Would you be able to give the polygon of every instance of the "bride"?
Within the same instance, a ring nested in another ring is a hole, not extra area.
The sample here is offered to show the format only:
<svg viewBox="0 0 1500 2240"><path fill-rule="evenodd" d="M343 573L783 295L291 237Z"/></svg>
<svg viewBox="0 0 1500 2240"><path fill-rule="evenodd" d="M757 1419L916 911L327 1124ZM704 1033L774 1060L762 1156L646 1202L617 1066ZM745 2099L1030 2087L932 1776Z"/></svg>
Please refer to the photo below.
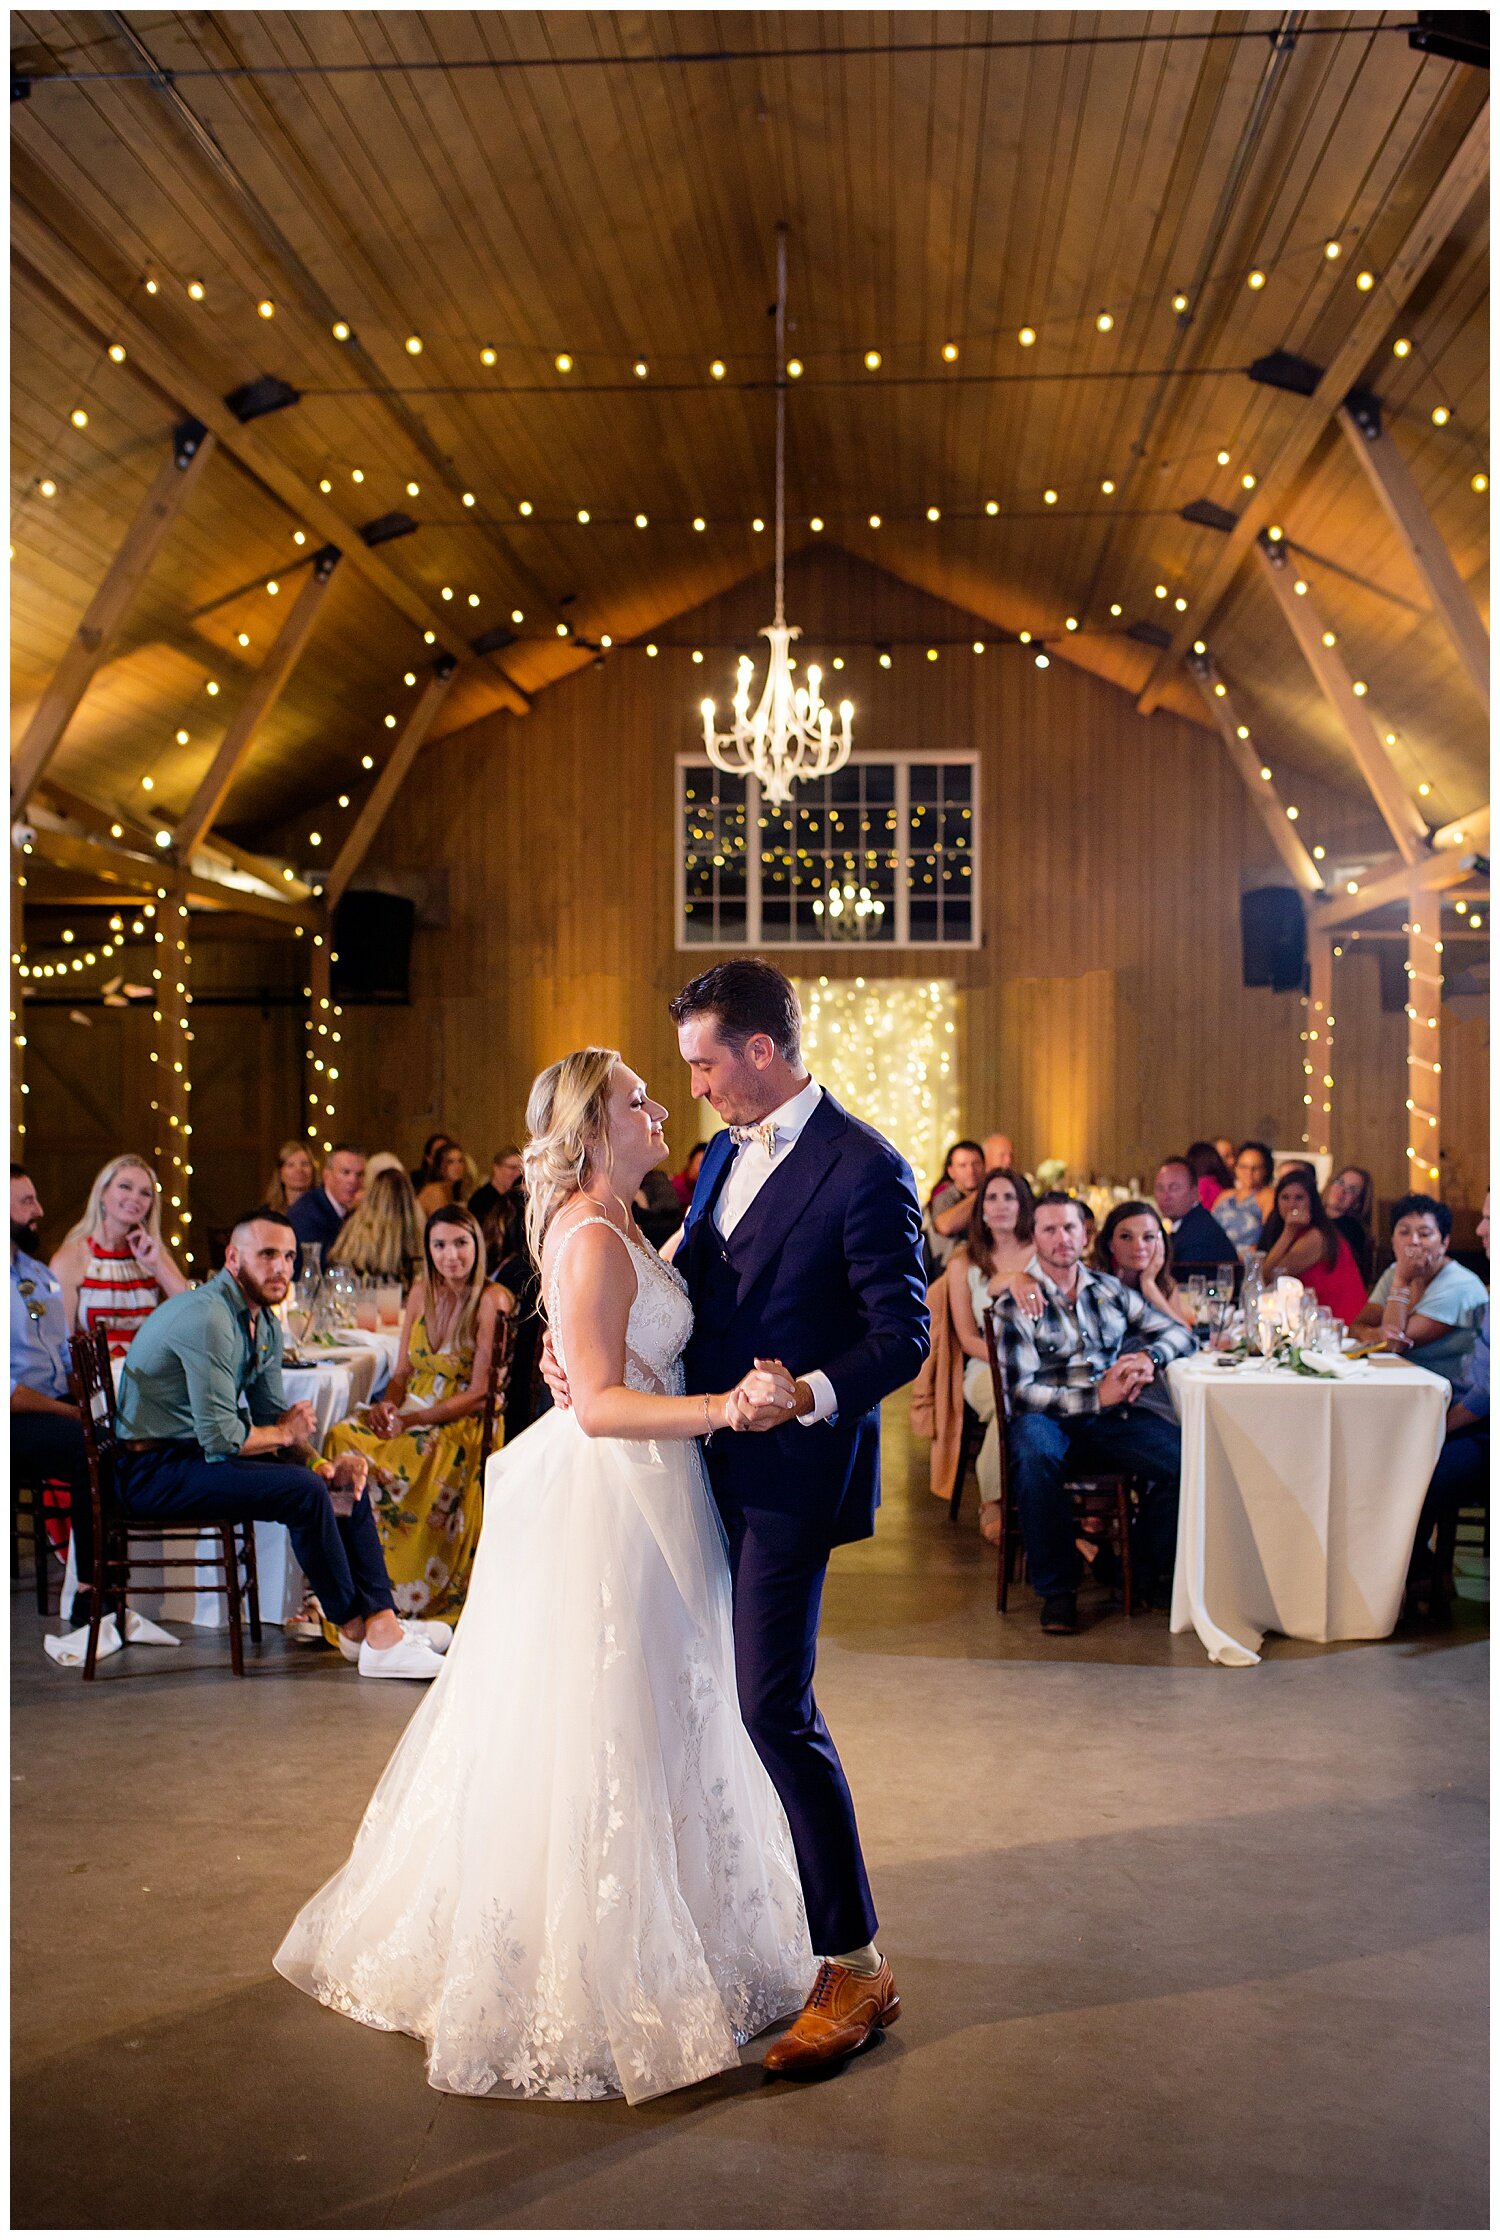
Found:
<svg viewBox="0 0 1500 2240"><path fill-rule="evenodd" d="M751 1429L755 1407L779 1396L776 1370L754 1371L731 1393L686 1396L680 1360L693 1321L683 1282L643 1239L628 1210L642 1179L664 1159L663 1110L614 1050L577 1050L539 1075L528 1103L527 1222L556 1353L565 1363L574 1407L547 1413L488 1463L482 1533L465 1610L443 1666L375 1789L347 1863L302 1910L274 1959L279 1973L326 2005L371 2026L424 2038L434 2088L473 2095L644 2100L735 2066L738 2047L802 2004L814 1968L788 1824L738 1712L725 1542L696 1441L723 1429Z"/></svg>

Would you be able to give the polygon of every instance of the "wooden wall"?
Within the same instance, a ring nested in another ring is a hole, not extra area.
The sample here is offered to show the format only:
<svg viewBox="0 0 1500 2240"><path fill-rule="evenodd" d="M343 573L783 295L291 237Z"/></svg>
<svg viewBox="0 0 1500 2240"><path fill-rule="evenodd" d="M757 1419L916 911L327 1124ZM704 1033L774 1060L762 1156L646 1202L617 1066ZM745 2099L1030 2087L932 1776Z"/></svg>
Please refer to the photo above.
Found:
<svg viewBox="0 0 1500 2240"><path fill-rule="evenodd" d="M1021 647L968 650L983 624L833 550L793 564L787 602L809 656L848 650L839 688L854 698L859 750L981 751L984 948L909 952L876 965L868 952L787 951L788 970L951 976L964 993L960 1042L966 1130L1009 1129L1028 1165L1051 1154L1116 1177L1149 1176L1161 1152L1221 1131L1295 1145L1301 1135L1300 999L1241 986L1238 909L1241 889L1280 878L1266 834L1214 737L1170 713L1139 718L1127 694L1059 659L1043 674ZM410 1011L352 1010L342 1120L368 1143L412 1152L433 1125L455 1129L479 1161L521 1131L527 1087L541 1065L587 1039L618 1044L683 1119L669 1137L684 1147L696 1129L665 1003L715 953L674 949L673 756L695 745L696 705L706 690L724 699L736 644L754 645L770 601L761 579L664 629L657 660L631 649L549 690L526 720L498 715L426 750L366 866L371 875L447 870L448 926L417 933ZM1339 962L1339 1155L1369 1163L1386 1193L1402 1186L1403 1020L1381 1014L1372 966ZM1483 1189L1485 1107L1476 1080L1488 1030L1463 1027L1450 1155L1466 1189ZM1308 840L1383 853L1384 842L1357 802L1284 777ZM893 644L892 670L878 669L872 646ZM692 645L718 647L692 665Z"/></svg>

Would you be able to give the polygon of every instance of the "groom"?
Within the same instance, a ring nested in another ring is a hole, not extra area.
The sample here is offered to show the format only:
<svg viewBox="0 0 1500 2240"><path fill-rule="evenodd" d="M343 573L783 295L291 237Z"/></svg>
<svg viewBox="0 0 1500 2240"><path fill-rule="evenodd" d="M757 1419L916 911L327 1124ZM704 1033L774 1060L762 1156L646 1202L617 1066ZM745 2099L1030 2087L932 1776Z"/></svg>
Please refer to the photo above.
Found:
<svg viewBox="0 0 1500 2240"><path fill-rule="evenodd" d="M728 1534L740 1711L784 1807L794 1842L814 1950L825 1957L804 2010L764 2058L772 2071L811 2071L855 2051L900 2009L891 1969L873 1945L877 1925L848 1786L812 1689L823 1579L833 1546L871 1536L879 1497L879 1402L914 1377L929 1347L919 1208L909 1166L885 1139L844 1109L810 1077L800 1055L800 1009L790 981L770 963L752 958L719 964L693 979L670 1006L695 1097L706 1098L727 1124L707 1149L674 1263L687 1280L696 1320L685 1363L689 1391L731 1389L757 1362L777 1367L786 1402L757 1416L757 1434L719 1433L706 1450L711 1483Z"/></svg>

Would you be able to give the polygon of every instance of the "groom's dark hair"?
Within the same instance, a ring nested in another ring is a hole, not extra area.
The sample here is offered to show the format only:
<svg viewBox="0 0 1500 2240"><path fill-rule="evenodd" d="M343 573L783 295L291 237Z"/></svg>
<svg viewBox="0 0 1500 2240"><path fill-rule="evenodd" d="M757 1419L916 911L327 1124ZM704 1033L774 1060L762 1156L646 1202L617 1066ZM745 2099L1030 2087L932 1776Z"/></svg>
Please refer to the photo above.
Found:
<svg viewBox="0 0 1500 2240"><path fill-rule="evenodd" d="M795 1061L800 1051L801 1018L797 995L788 978L769 961L754 958L733 960L711 967L690 981L668 1007L675 1024L710 1013L716 1018L722 1039L739 1054L752 1035L767 1034L784 1060Z"/></svg>

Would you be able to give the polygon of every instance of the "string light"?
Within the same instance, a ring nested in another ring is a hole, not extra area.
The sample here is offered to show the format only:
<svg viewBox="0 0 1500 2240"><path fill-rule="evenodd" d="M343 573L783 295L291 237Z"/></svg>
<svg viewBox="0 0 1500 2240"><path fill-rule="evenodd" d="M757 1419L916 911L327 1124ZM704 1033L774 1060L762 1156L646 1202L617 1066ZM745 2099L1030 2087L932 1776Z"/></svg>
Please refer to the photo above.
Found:
<svg viewBox="0 0 1500 2240"><path fill-rule="evenodd" d="M1022 347L1030 347L1035 344L1037 337L1036 330L1029 325L1025 325L1019 330L1018 341Z"/></svg>
<svg viewBox="0 0 1500 2240"><path fill-rule="evenodd" d="M351 330L349 325L345 320L340 319L333 322L331 330L334 338L341 343L350 340Z"/></svg>
<svg viewBox="0 0 1500 2240"><path fill-rule="evenodd" d="M554 358L555 369L561 374L567 375L573 368L574 360L568 352L560 352Z"/></svg>
<svg viewBox="0 0 1500 2240"><path fill-rule="evenodd" d="M1102 334L1106 334L1112 331L1115 322L1112 314L1107 310L1101 310L1097 315L1095 321L1096 330Z"/></svg>
<svg viewBox="0 0 1500 2240"><path fill-rule="evenodd" d="M1356 275L1356 287L1362 292L1369 292L1375 285L1375 274L1368 270L1363 270Z"/></svg>
<svg viewBox="0 0 1500 2240"><path fill-rule="evenodd" d="M873 981L822 977L795 980L803 1021L803 1050L809 1066L838 1099L897 1145L912 1165L923 1198L941 1171L943 1152L956 1135L960 1119L955 1047L959 998L953 981Z"/></svg>
<svg viewBox="0 0 1500 2240"><path fill-rule="evenodd" d="M1265 286L1267 276L1263 270L1256 268L1251 270L1247 277L1247 284L1250 289L1258 291Z"/></svg>
<svg viewBox="0 0 1500 2240"><path fill-rule="evenodd" d="M275 306L273 301L267 297L259 301L257 308L259 315L263 318L269 320L275 316Z"/></svg>
<svg viewBox="0 0 1500 2240"><path fill-rule="evenodd" d="M959 349L957 344L950 340L943 345L941 354L944 361L951 364L959 358Z"/></svg>

